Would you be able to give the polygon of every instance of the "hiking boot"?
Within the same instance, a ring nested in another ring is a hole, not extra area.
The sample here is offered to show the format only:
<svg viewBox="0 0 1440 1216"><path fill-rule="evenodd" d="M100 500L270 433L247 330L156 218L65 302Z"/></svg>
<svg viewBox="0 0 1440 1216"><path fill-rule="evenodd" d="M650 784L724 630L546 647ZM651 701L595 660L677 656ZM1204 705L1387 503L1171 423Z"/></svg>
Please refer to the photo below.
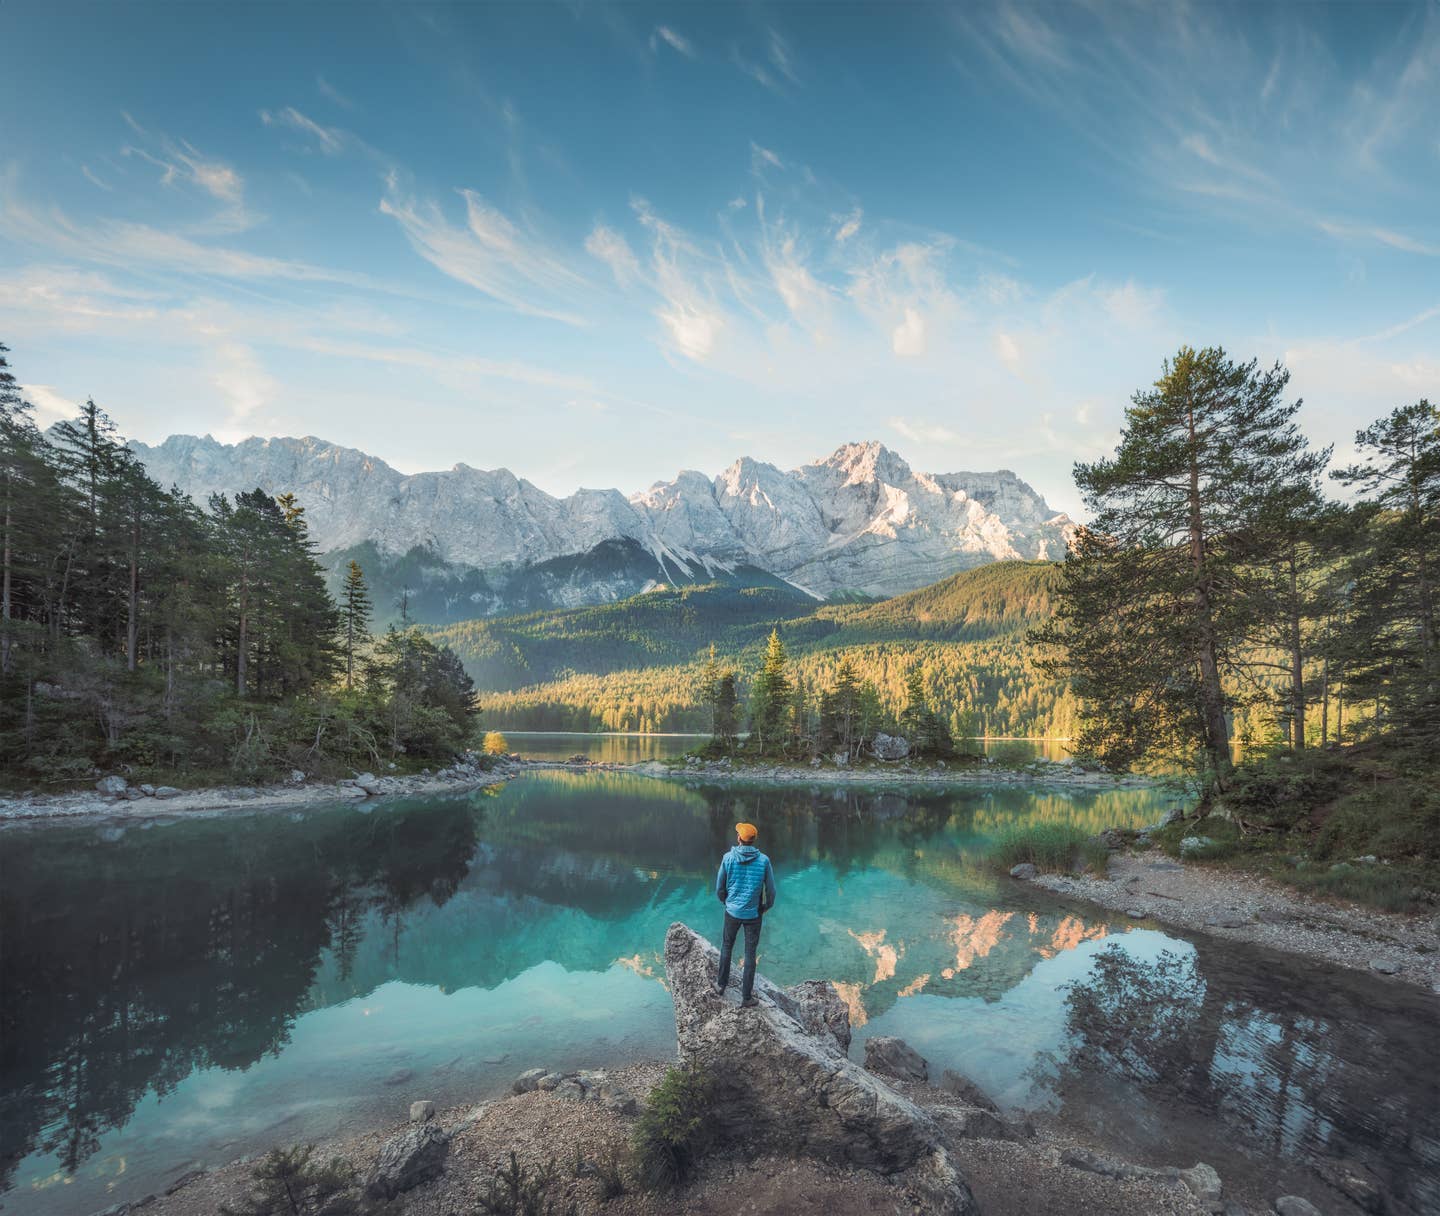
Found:
<svg viewBox="0 0 1440 1216"><path fill-rule="evenodd" d="M752 996L751 997L744 999L740 1004L742 1008L754 1008L759 1006L760 1002Z"/></svg>

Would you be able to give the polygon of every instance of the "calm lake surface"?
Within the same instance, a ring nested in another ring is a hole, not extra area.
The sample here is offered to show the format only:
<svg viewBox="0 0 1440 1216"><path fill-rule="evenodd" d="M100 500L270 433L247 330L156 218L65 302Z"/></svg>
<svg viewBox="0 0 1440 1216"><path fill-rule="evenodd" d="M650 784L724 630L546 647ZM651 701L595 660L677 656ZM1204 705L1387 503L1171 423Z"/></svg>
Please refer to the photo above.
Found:
<svg viewBox="0 0 1440 1216"><path fill-rule="evenodd" d="M940 797L849 790L694 790L625 773L530 774L500 788L438 798L113 826L44 824L0 831L0 1201L6 1212L74 1216L153 1192L196 1164L217 1165L248 1152L402 1119L413 1098L449 1104L495 1096L525 1067L609 1066L674 1053L673 1019L658 952L674 919L718 937L720 913L709 886L736 819L754 820L777 869L780 901L766 923L760 966L782 985L813 977L835 980L852 1009L858 1060L867 1034L901 1034L940 1069L957 1068L1007 1106L1101 1127L1133 1158L1158 1163L1211 1162L1230 1185L1309 1195L1326 1213L1354 1211L1313 1172L1321 1157L1363 1161L1384 1186L1390 1213L1440 1212L1435 999L1367 976L1085 912L989 874L980 863L1000 829L1042 819L1096 828L1152 822L1164 798L1159 792L975 788Z"/></svg>
<svg viewBox="0 0 1440 1216"><path fill-rule="evenodd" d="M635 763L654 759L662 760L681 755L708 740L709 736L696 734L655 734L508 731L502 729L498 732L504 736L510 749L529 759L564 760L581 753L594 762ZM1071 754L1066 741L1033 739L1013 740L960 740L961 747L986 754L1002 749L1011 760L1033 758L1061 761Z"/></svg>

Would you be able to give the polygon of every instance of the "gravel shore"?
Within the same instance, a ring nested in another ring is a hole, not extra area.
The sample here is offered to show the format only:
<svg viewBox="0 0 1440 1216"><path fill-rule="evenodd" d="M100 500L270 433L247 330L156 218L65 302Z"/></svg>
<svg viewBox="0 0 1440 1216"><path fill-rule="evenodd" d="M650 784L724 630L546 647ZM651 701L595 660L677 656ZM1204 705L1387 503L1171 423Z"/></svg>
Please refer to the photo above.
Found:
<svg viewBox="0 0 1440 1216"><path fill-rule="evenodd" d="M736 1213L828 1216L913 1215L920 1210L904 1192L870 1171L765 1154L759 1145L754 1155L716 1154L705 1160L692 1183L674 1195L631 1191L602 1201L598 1180L591 1173L574 1174L576 1148L587 1162L603 1161L625 1149L634 1120L597 1105L537 1091L442 1112L436 1118L453 1135L446 1175L402 1195L386 1209L400 1216L459 1216L476 1212L476 1199L513 1150L522 1166L541 1167L553 1157L560 1179L554 1194L558 1213L574 1202L579 1213L612 1216L730 1216ZM986 1216L1198 1216L1206 1210L1186 1189L1149 1180L1111 1178L1064 1164L1060 1146L1045 1137L1027 1141L964 1141L956 1147L956 1162L966 1176ZM235 1204L245 1192L253 1162L239 1162L191 1178L175 1190L129 1210L147 1216L213 1216L222 1203ZM319 1145L317 1156L342 1155L359 1164L374 1160L385 1140L406 1125L399 1124ZM636 1094L648 1093L667 1065L657 1061L633 1065L609 1075Z"/></svg>
<svg viewBox="0 0 1440 1216"><path fill-rule="evenodd" d="M1082 899L1111 910L1268 947L1404 981L1440 994L1440 916L1387 913L1357 905L1326 902L1306 896L1262 876L1193 861L1181 863L1154 852L1137 855L1113 854L1104 877L1040 875L1032 883L1058 894Z"/></svg>
<svg viewBox="0 0 1440 1216"><path fill-rule="evenodd" d="M1090 789L1147 788L1160 784L1151 778L1132 774L1120 775L1091 771L1069 764L1041 762L1019 769L996 765L926 765L901 761L881 766L840 767L828 762L817 765L772 765L732 764L727 761L707 761L680 765L651 760L628 766L630 772L695 785L737 785L760 784L819 786L841 785L903 787L921 792L971 786L1039 786Z"/></svg>

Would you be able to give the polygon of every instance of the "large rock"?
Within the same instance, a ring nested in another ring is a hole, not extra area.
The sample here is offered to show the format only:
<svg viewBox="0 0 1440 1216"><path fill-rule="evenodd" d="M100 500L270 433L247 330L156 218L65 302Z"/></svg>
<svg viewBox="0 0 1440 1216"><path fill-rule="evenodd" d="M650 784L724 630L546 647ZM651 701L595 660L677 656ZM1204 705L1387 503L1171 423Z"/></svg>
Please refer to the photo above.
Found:
<svg viewBox="0 0 1440 1216"><path fill-rule="evenodd" d="M124 777L117 775L108 775L99 779L95 785L96 790L104 795L117 797L125 794L128 787L128 782Z"/></svg>
<svg viewBox="0 0 1440 1216"><path fill-rule="evenodd" d="M831 1036L841 1052L848 1053L851 1042L851 1031L848 1007L832 982L808 979L790 987L784 991L795 1003L794 1015L803 1027L812 1034Z"/></svg>
<svg viewBox="0 0 1440 1216"><path fill-rule="evenodd" d="M887 761L903 760L910 755L910 746L907 739L901 736L893 736L883 733L877 733L872 742L872 750L877 758Z"/></svg>
<svg viewBox="0 0 1440 1216"><path fill-rule="evenodd" d="M814 990L782 990L758 975L754 989L759 1006L748 1010L714 990L719 954L711 944L683 924L674 923L666 934L665 971L674 1004L680 1060L705 1071L714 1086L705 1122L717 1141L768 1147L865 1168L890 1177L911 1194L923 1211L941 1216L974 1216L978 1210L967 1186L952 1165L943 1146L943 1131L932 1117L879 1078L849 1060L833 1030L811 1031L817 1004Z"/></svg>
<svg viewBox="0 0 1440 1216"><path fill-rule="evenodd" d="M368 795L375 795L380 793L382 787L379 779L373 773L365 772L357 775L354 783L356 788L363 790Z"/></svg>
<svg viewBox="0 0 1440 1216"><path fill-rule="evenodd" d="M890 1036L874 1036L865 1042L865 1066L869 1071L892 1077L899 1080L926 1083L929 1079L927 1061L901 1038Z"/></svg>
<svg viewBox="0 0 1440 1216"><path fill-rule="evenodd" d="M366 1181L366 1192L376 1199L389 1199L440 1176L444 1171L449 1148L449 1138L441 1128L431 1121L410 1125L384 1143L374 1168Z"/></svg>

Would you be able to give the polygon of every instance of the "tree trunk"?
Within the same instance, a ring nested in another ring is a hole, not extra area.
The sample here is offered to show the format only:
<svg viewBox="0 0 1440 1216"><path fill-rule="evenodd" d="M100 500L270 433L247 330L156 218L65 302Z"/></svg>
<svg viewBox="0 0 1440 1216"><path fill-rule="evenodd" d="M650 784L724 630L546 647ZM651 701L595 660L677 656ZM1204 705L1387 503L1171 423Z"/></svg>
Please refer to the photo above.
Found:
<svg viewBox="0 0 1440 1216"><path fill-rule="evenodd" d="M3 573L0 577L4 589L0 591L0 675L9 675L11 663L11 648L10 625L12 617L12 494L11 479L7 474L5 481L4 529L3 546Z"/></svg>
<svg viewBox="0 0 1440 1216"><path fill-rule="evenodd" d="M239 602L237 644L236 690L239 697L243 698L246 694L248 634L248 572L241 575Z"/></svg>
<svg viewBox="0 0 1440 1216"><path fill-rule="evenodd" d="M1291 723L1292 746L1295 751L1302 751L1305 746L1305 719L1307 710L1304 682L1301 623L1301 608L1298 591L1298 577L1295 550L1292 544L1289 555L1288 569L1290 590L1289 619L1289 640L1291 655Z"/></svg>
<svg viewBox="0 0 1440 1216"><path fill-rule="evenodd" d="M1211 580L1206 567L1205 537L1201 510L1200 475L1193 408L1187 416L1190 443L1189 460L1189 548L1193 577L1193 593L1198 624L1199 645L1197 657L1201 676L1201 697L1206 749L1209 754L1217 790L1225 788L1231 767L1228 728L1225 716L1211 601Z"/></svg>
<svg viewBox="0 0 1440 1216"><path fill-rule="evenodd" d="M138 638L138 592L139 578L138 555L140 530L138 508L132 510L132 523L129 571L128 610L126 645L127 670L133 673L137 666Z"/></svg>

